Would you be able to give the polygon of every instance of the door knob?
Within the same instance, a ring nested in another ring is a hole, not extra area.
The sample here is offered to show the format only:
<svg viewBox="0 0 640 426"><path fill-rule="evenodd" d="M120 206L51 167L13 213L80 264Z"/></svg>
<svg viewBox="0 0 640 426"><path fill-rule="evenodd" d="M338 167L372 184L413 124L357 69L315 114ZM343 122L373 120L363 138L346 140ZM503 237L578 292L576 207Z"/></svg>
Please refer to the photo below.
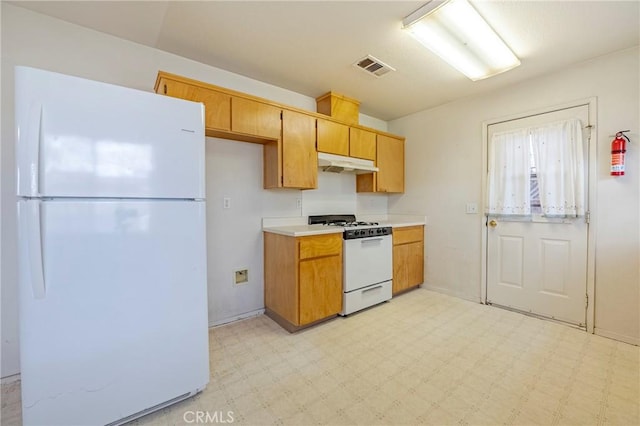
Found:
<svg viewBox="0 0 640 426"><path fill-rule="evenodd" d="M496 220L492 220L489 222L489 226L492 226L490 227L495 228L497 226L497 222Z"/></svg>

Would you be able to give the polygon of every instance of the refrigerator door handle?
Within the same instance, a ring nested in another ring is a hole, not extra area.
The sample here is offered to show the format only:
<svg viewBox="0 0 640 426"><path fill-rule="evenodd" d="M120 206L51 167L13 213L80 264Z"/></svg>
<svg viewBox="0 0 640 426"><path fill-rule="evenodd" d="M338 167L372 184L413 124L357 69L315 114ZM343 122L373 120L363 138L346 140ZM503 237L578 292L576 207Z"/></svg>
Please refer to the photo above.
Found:
<svg viewBox="0 0 640 426"><path fill-rule="evenodd" d="M37 200L30 200L23 203L19 211L22 230L24 236L26 256L33 295L35 299L44 299L46 295L46 290L44 274L42 248L41 227L41 218L40 205L41 201Z"/></svg>
<svg viewBox="0 0 640 426"><path fill-rule="evenodd" d="M26 158L30 159L28 166L29 194L36 197L40 195L40 154L42 139L42 126L43 106L39 103L35 103L29 108L28 121L25 138L26 142L25 146L28 151Z"/></svg>

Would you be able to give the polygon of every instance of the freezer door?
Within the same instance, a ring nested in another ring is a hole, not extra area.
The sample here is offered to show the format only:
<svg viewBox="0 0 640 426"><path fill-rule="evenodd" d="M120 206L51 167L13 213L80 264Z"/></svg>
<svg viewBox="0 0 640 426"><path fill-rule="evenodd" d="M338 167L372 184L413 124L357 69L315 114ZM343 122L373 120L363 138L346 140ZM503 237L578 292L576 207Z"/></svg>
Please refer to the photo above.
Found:
<svg viewBox="0 0 640 426"><path fill-rule="evenodd" d="M20 328L23 418L25 425L103 425L205 387L209 380L205 225L205 206L203 201L47 201L19 201L20 243ZM32 264L41 261L41 267Z"/></svg>
<svg viewBox="0 0 640 426"><path fill-rule="evenodd" d="M18 195L29 197L67 197L204 198L204 108L202 104L26 67L16 67L16 141L18 184Z"/></svg>

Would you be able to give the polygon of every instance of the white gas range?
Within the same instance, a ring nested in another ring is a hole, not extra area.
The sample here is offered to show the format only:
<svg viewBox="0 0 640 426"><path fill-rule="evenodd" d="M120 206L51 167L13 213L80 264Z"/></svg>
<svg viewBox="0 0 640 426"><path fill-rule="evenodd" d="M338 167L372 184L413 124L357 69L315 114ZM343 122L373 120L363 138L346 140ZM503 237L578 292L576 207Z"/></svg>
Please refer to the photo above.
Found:
<svg viewBox="0 0 640 426"><path fill-rule="evenodd" d="M319 216L309 216L308 221L309 225L319 224L343 228L343 308L340 314L344 316L392 299L392 279L393 271L392 258L393 254L392 243L392 228L388 226L382 226L375 222L360 222L356 221L355 215L323 215Z"/></svg>

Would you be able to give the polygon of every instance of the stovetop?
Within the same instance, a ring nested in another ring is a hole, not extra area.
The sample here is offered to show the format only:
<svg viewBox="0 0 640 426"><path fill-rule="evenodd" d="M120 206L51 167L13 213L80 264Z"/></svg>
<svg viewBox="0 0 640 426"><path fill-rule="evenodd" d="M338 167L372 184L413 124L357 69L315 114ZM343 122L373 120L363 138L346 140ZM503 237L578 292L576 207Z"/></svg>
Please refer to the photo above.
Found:
<svg viewBox="0 0 640 426"><path fill-rule="evenodd" d="M351 228L356 227L371 227L380 225L376 222L371 222L357 221L355 215L317 215L315 216L309 216L308 220L308 224L312 225L315 224L320 224L328 226L332 226L347 227Z"/></svg>
<svg viewBox="0 0 640 426"><path fill-rule="evenodd" d="M371 222L355 221L351 222L343 221L337 221L335 222L326 223L325 225L330 226L336 226L352 228L355 227L366 227L377 226L380 224L376 222Z"/></svg>
<svg viewBox="0 0 640 426"><path fill-rule="evenodd" d="M382 226L377 222L371 222L357 221L355 215L318 215L316 216L309 216L308 221L308 225L321 224L327 226L334 226L344 228L343 239L369 238L367 237L390 235L392 232L392 228L388 226Z"/></svg>

